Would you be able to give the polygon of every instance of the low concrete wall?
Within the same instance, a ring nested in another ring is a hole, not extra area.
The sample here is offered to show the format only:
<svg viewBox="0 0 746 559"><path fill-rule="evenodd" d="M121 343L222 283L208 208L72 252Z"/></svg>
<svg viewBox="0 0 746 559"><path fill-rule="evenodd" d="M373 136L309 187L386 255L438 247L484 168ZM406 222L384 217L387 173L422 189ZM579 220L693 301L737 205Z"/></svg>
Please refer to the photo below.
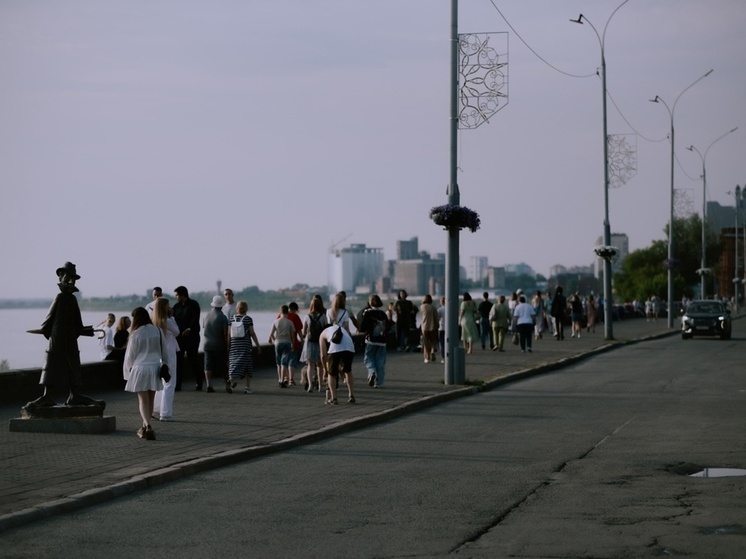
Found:
<svg viewBox="0 0 746 559"><path fill-rule="evenodd" d="M41 368L31 368L13 370L0 373L0 404L17 404L22 405L40 396L43 390L39 383L41 372ZM120 364L114 361L101 361L82 364L83 386L83 393L89 393L107 391L122 391L125 385L122 375L122 369ZM256 369L275 367L275 355L274 346L269 344L262 344L260 353L255 356L254 365ZM359 335L353 335L357 352L364 346L364 338ZM196 377L188 371L182 382L194 383ZM60 403L67 396L60 391L52 394Z"/></svg>

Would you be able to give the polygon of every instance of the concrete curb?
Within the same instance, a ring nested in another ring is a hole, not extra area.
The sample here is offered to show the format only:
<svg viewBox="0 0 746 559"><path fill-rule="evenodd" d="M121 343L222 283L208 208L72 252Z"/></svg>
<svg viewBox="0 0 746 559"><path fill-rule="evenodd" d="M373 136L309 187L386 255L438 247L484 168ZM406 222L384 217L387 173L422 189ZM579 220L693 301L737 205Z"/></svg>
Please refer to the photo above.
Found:
<svg viewBox="0 0 746 559"><path fill-rule="evenodd" d="M538 366L521 370L499 377L490 378L480 386L467 386L409 401L389 409L342 421L317 430L303 433L267 444L235 449L175 464L109 486L88 490L68 497L0 516L0 532L64 513L72 512L166 483L217 468L259 458L323 440L334 436L377 424L459 398L490 390L515 381L561 369L585 359L628 345L679 334L678 329L668 332L646 336L626 341L613 341L593 349Z"/></svg>

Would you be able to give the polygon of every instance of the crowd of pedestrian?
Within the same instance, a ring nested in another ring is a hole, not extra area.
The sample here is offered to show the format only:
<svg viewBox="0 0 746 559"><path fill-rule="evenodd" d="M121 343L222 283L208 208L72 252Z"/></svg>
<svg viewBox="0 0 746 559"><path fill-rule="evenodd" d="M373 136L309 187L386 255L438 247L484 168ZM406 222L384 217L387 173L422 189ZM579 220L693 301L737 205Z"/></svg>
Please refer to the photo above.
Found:
<svg viewBox="0 0 746 559"><path fill-rule="evenodd" d="M223 384L226 393L232 394L243 381L243 394L254 394L251 384L255 359L261 348L246 300L235 301L233 290L227 289L213 297L208 311L202 319L199 303L190 298L187 287L179 286L174 291L173 306L160 287L153 288L151 303L132 311L132 321L109 314L100 325L101 358L121 360L127 390L138 393L138 408L144 424L137 434L146 439L156 438L149 420L173 421L175 393L181 390L187 368L194 374L196 391L216 392L216 382ZM356 316L347 307L347 295L342 291L333 296L327 309L321 296L314 296L307 311L301 317L299 305L293 301L281 306L269 332L268 341L274 350L278 387L284 389L295 386L297 377L307 393L324 391L326 405L338 405L340 382L346 387L348 404L356 403L352 370L355 348L351 325L364 339L363 365L369 388L381 388L385 384L387 349L390 345L401 352L420 352L425 363L445 362L446 298L441 296L437 307L431 294L424 295L419 305L409 300L406 290L400 290L395 301L385 304L378 294L370 295ZM600 304L593 294L583 297L577 291L566 298L560 285L552 292L536 291L530 298L519 289L507 297L501 294L492 301L486 291L478 304L468 292L463 293L458 316L459 339L466 354L471 354L479 344L485 350L505 352L507 338L523 352L534 352L534 342L550 334L558 341L564 340L564 322L571 323L571 337L580 337L582 329L593 333ZM162 365L174 374L162 378ZM203 344L204 359L197 356L201 340Z"/></svg>

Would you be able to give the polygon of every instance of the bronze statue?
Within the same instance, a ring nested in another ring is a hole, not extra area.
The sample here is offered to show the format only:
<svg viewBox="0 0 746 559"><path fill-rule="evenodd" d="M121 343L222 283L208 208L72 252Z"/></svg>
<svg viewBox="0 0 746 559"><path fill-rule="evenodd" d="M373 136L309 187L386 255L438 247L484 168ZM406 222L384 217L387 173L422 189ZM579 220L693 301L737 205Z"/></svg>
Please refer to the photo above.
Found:
<svg viewBox="0 0 746 559"><path fill-rule="evenodd" d="M49 340L45 363L41 373L40 384L44 386L43 396L28 403L22 408L27 411L52 407L56 405L50 393L52 387L62 386L70 389L65 406L94 405L104 407L106 402L93 399L80 393L82 385L82 373L77 338L81 336L94 336L93 326L83 326L79 305L74 293L78 291L75 283L80 277L76 272L76 266L68 261L63 267L57 269L56 273L59 279L58 285L60 292L55 298L40 329L27 331L31 333L42 334Z"/></svg>

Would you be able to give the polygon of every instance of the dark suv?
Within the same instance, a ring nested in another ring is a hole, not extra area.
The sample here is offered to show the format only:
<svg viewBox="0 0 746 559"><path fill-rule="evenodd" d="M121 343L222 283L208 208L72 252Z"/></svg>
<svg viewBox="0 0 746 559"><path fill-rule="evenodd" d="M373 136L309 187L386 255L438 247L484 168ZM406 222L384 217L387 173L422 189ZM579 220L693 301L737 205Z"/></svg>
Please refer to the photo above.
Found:
<svg viewBox="0 0 746 559"><path fill-rule="evenodd" d="M682 339L687 339L697 335L720 336L721 339L726 340L731 338L731 320L730 311L725 304L719 301L711 300L694 300L689 303L681 318L681 331Z"/></svg>

